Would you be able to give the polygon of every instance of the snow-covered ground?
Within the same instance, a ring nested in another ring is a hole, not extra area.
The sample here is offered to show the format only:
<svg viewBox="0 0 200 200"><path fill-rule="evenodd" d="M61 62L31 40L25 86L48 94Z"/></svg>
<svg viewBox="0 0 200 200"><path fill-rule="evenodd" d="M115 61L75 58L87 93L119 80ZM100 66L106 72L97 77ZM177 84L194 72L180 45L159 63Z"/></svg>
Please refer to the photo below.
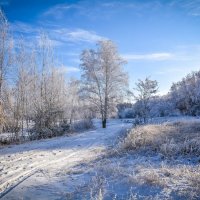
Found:
<svg viewBox="0 0 200 200"><path fill-rule="evenodd" d="M107 129L102 129L99 122L94 122L97 128L94 130L87 131L83 133L69 137L62 137L45 140L30 142L20 145L14 145L0 149L0 198L5 199L60 199L64 198L63 195L67 189L68 190L75 184L80 183L81 180L75 181L71 181L71 186L65 178L72 171L74 167L95 160L101 155L103 155L106 149L110 146L114 144L122 129L130 128L132 124L125 123L121 120L109 120Z"/></svg>
<svg viewBox="0 0 200 200"><path fill-rule="evenodd" d="M5 200L10 199L42 199L46 200L63 199L102 199L106 200L115 199L174 199L187 200L188 196L182 196L189 191L194 192L193 183L198 187L198 179L200 167L199 163L200 157L196 156L195 158L188 157L164 158L162 154L146 153L142 151L134 152L119 152L118 143L123 133L132 126L131 120L120 120L114 119L109 121L106 129L101 129L101 124L98 120L94 120L96 129L85 132L68 137L66 136L55 138L31 142L19 145L14 145L0 149L0 198ZM170 117L168 118L157 118L151 121L152 124L158 124L182 121L200 122L200 119L192 117ZM191 199L200 199L199 193L197 190L195 194ZM187 182L189 177L192 182ZM189 196L191 198L192 192Z"/></svg>

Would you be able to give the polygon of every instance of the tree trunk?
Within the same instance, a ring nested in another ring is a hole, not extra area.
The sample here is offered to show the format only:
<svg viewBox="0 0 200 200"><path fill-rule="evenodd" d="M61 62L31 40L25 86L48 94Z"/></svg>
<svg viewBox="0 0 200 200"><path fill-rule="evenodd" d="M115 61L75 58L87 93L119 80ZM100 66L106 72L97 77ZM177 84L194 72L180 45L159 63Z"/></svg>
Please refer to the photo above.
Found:
<svg viewBox="0 0 200 200"><path fill-rule="evenodd" d="M102 122L102 128L106 128L106 119L103 119Z"/></svg>

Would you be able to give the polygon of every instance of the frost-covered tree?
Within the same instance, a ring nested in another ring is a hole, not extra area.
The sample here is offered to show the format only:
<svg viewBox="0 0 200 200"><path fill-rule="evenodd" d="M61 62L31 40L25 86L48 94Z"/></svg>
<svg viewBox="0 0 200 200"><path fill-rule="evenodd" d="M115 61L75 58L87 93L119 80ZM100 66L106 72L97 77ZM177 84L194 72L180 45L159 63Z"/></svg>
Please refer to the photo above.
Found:
<svg viewBox="0 0 200 200"><path fill-rule="evenodd" d="M12 57L12 53L13 45L9 30L9 24L6 17L1 9L0 7L0 133L6 123L6 115L5 110L7 109L8 111L8 108L5 108L5 105L9 105L4 101L6 101L6 97L7 89L6 90L7 85L6 80L6 76L9 71L9 67L11 66Z"/></svg>
<svg viewBox="0 0 200 200"><path fill-rule="evenodd" d="M11 64L12 58L12 53L13 45L11 37L9 30L9 24L6 17L1 9L0 10L0 98L2 98L2 92L3 82L5 81L6 75L8 72L9 68Z"/></svg>
<svg viewBox="0 0 200 200"><path fill-rule="evenodd" d="M160 117L171 116L175 116L179 115L179 111L176 109L174 104L172 100L170 95L168 93L167 95L159 96L157 96L151 99L149 104L150 110L150 117Z"/></svg>
<svg viewBox="0 0 200 200"><path fill-rule="evenodd" d="M101 115L102 123L102 127L106 129L106 121L109 116L112 112L116 111L116 106L119 101L123 96L126 89L125 89L128 84L128 78L127 74L123 70L123 66L126 62L121 58L117 50L116 45L112 41L108 40L104 40L97 43L97 49L84 50L81 55L82 83L82 95L91 103L93 108Z"/></svg>
<svg viewBox="0 0 200 200"><path fill-rule="evenodd" d="M36 53L37 60L36 64L37 68L33 73L32 78L33 76L33 84L35 88L33 88L34 92L33 99L33 112L32 119L35 123L35 126L37 129L50 128L63 117L64 113L65 99L66 95L66 85L64 75L59 72L55 67L52 43L47 34L41 32L39 42L37 46L37 55Z"/></svg>
<svg viewBox="0 0 200 200"><path fill-rule="evenodd" d="M174 103L176 108L179 109L182 114L191 115L200 115L200 71L196 71L198 72L193 72L189 74L180 81L176 83L173 83L172 88L171 86L170 94L171 98Z"/></svg>
<svg viewBox="0 0 200 200"><path fill-rule="evenodd" d="M39 44L35 45L32 50L26 50L22 42L18 45L16 62L18 66L18 71L16 84L15 91L15 121L22 125L22 130L24 120L28 121L33 120L35 128L39 131L45 128L50 128L63 119L67 100L67 85L64 78L64 75L59 72L54 66L54 62L53 51L50 40L46 34L42 33L40 36Z"/></svg>
<svg viewBox="0 0 200 200"><path fill-rule="evenodd" d="M80 115L79 111L80 105L81 104L80 99L78 94L79 92L80 84L78 80L72 79L71 79L68 86L68 93L69 95L67 101L68 101L67 108L68 112L67 112L70 126L77 117L78 119L77 115Z"/></svg>
<svg viewBox="0 0 200 200"><path fill-rule="evenodd" d="M149 105L150 101L155 94L157 93L158 89L158 82L155 80L151 80L148 78L144 79L146 80L140 80L140 78L136 84L136 87L133 89L137 92L134 93L134 95L137 105L137 109L138 117L144 118L143 119L145 124L147 119L148 118L150 113L150 109Z"/></svg>
<svg viewBox="0 0 200 200"><path fill-rule="evenodd" d="M51 135L45 135L47 130L48 133L52 133L54 128L63 130L61 125L68 127L72 125L78 120L83 119L87 119L92 115L88 108L92 105L85 100L80 99L79 94L80 85L78 80L73 80L67 83L65 75L61 73L57 67L58 65L54 56L53 43L46 33L42 32L38 35L37 40L30 41L26 41L23 35L16 39L12 43L12 36L9 30L9 24L2 10L0 10L0 133L5 132L15 132L17 137L20 130L23 134L23 130L27 128L29 133L39 134L39 138L53 136ZM12 80L11 84L6 80ZM14 66L13 70L9 69Z"/></svg>

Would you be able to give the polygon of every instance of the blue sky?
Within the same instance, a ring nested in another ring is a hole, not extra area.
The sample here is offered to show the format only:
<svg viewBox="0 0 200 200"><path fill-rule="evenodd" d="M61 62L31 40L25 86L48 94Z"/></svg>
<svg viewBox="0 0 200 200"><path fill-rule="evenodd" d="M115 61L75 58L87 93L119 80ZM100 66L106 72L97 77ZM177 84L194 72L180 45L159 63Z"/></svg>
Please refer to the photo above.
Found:
<svg viewBox="0 0 200 200"><path fill-rule="evenodd" d="M60 64L59 68L63 62L62 71L69 76L80 77L79 64L79 56L81 51L86 48L93 48L98 40L103 39L112 39L118 46L120 54L129 62L124 68L129 74L130 84L130 88L134 88L134 84L139 78L143 79L148 76L159 81L160 94L165 94L169 89L172 83L179 80L188 73L200 69L200 0L109 0L83 0L79 1L59 0L0 0L0 4L7 16L11 24L11 28L15 36L24 35L27 41L36 40L40 30L46 31L53 42L57 58Z"/></svg>

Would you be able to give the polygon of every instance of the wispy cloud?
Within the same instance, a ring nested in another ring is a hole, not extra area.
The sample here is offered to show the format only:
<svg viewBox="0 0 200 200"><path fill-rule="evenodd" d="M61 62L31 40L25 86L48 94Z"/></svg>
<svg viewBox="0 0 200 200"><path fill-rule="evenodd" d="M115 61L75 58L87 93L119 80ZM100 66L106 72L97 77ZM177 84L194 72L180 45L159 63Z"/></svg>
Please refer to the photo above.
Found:
<svg viewBox="0 0 200 200"><path fill-rule="evenodd" d="M117 14L123 10L132 10L135 15L140 15L142 14L144 10L150 9L152 10L159 9L162 5L159 1L155 0L154 0L150 2L128 1L120 1L116 0L108 2L104 0L101 1L95 0L91 1L79 1L75 3L68 3L58 4L51 7L46 10L41 16L42 17L48 17L52 18L56 20L60 20L62 18L66 17L69 12L73 10L73 14L85 17L92 21L101 18L107 19Z"/></svg>
<svg viewBox="0 0 200 200"><path fill-rule="evenodd" d="M73 8L76 8L76 5L72 4L68 4L64 3L65 4L58 4L52 7L51 7L45 11L42 15L44 17L53 17L57 19L58 19L62 18L67 11Z"/></svg>
<svg viewBox="0 0 200 200"><path fill-rule="evenodd" d="M189 0L191 1L185 0L171 0L169 4L170 6L177 7L184 9L187 13L188 14L194 16L200 16L200 1L198 0Z"/></svg>
<svg viewBox="0 0 200 200"><path fill-rule="evenodd" d="M159 61L172 59L174 56L174 55L170 53L163 52L161 53L144 54L123 54L122 57L127 60L129 61L134 60L148 60Z"/></svg>
<svg viewBox="0 0 200 200"><path fill-rule="evenodd" d="M58 72L64 74L74 72L78 72L81 70L79 68L70 66L60 65L62 66L57 67Z"/></svg>
<svg viewBox="0 0 200 200"><path fill-rule="evenodd" d="M80 29L75 29L73 30L65 28L61 28L59 29L55 29L51 30L50 36L55 39L61 42L65 42L82 43L80 42L94 43L100 40L106 39L106 38L97 34L96 32L88 30Z"/></svg>
<svg viewBox="0 0 200 200"><path fill-rule="evenodd" d="M11 26L11 31L15 34L13 34L16 43L21 40L24 40L25 43L24 43L27 47L31 47L34 43L38 43L39 45L40 39L39 35L42 33L47 33L48 36L50 36L48 33L50 32L46 29L25 23L17 21L13 23L11 23L10 28ZM49 37L49 44L53 47L62 45L62 43L60 41L56 40L52 37Z"/></svg>
<svg viewBox="0 0 200 200"><path fill-rule="evenodd" d="M35 26L27 24L28 23L24 23L19 21L15 21L15 22L11 24L11 28L12 32L17 33L28 34L32 34L39 31L37 29Z"/></svg>
<svg viewBox="0 0 200 200"><path fill-rule="evenodd" d="M42 27L38 26L35 26L21 22L17 21L11 24L11 29L14 33L22 35L25 34L26 36L28 35L37 38L41 31L42 32L46 32L55 45L56 46L61 45L66 42L79 43L83 42L94 43L100 40L107 39L104 37L99 35L95 32L90 30L80 29L79 28L75 29L62 28L56 27L46 26Z"/></svg>
<svg viewBox="0 0 200 200"><path fill-rule="evenodd" d="M69 36L69 40L74 41L92 42L96 42L96 41L105 39L105 37L103 37L97 34L93 31L89 31L81 29L77 29L77 30L69 32L66 34Z"/></svg>
<svg viewBox="0 0 200 200"><path fill-rule="evenodd" d="M200 14L200 2L199 0L185 1L183 0L181 3L182 7L188 10L189 11L188 13L195 16L199 16Z"/></svg>

